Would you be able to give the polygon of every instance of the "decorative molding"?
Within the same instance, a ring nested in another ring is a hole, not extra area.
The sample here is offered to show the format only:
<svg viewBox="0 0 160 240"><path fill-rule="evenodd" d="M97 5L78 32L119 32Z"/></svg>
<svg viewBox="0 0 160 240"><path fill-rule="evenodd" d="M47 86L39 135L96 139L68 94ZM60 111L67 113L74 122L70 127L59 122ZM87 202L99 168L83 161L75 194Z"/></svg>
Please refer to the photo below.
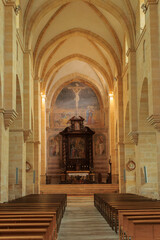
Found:
<svg viewBox="0 0 160 240"><path fill-rule="evenodd" d="M11 109L13 110L5 110L3 114L4 114L4 121L5 127L6 129L13 123L16 118L17 118L18 114L15 110Z"/></svg>
<svg viewBox="0 0 160 240"><path fill-rule="evenodd" d="M128 133L128 135L133 143L136 145L138 144L138 139L139 133L136 131L132 131Z"/></svg>
<svg viewBox="0 0 160 240"><path fill-rule="evenodd" d="M160 131L160 115L152 115L148 117L147 120L150 125L154 126L154 128L158 131Z"/></svg>
<svg viewBox="0 0 160 240"><path fill-rule="evenodd" d="M30 136L31 136L32 132L32 130L30 129L25 129L23 131L24 137L24 141L25 143Z"/></svg>

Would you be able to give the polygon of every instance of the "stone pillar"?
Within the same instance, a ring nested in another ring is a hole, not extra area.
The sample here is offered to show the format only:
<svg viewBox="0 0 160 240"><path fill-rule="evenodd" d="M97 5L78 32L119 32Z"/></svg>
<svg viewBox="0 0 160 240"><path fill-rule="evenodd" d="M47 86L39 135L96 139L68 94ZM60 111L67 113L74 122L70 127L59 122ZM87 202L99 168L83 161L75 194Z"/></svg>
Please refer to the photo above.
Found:
<svg viewBox="0 0 160 240"><path fill-rule="evenodd" d="M24 128L27 129L31 129L31 91L32 93L31 82L32 79L31 74L31 64L30 53L29 51L24 53L24 85Z"/></svg>
<svg viewBox="0 0 160 240"><path fill-rule="evenodd" d="M8 171L9 151L9 135L8 130L5 130L4 119L4 109L0 109L0 202L7 202L8 200L8 183L9 175Z"/></svg>
<svg viewBox="0 0 160 240"><path fill-rule="evenodd" d="M23 161L24 161L23 154L24 148L23 150L24 140L23 129L10 129L9 136L10 141L8 142L10 143L9 146L9 200L15 199L21 197L23 196L21 195L25 195L25 191L24 191L26 179L24 178L26 178L24 170L24 166ZM18 169L18 180L16 184L16 181L16 169ZM23 187L23 192L22 190Z"/></svg>
<svg viewBox="0 0 160 240"><path fill-rule="evenodd" d="M137 98L137 85L136 68L136 52L133 50L129 49L128 53L129 63L129 110L130 128L130 132L129 134L133 142L134 142L133 139L134 141L133 134L134 136L137 132L138 126L138 115ZM137 145L137 142L136 143Z"/></svg>
<svg viewBox="0 0 160 240"><path fill-rule="evenodd" d="M4 31L4 37L5 35L4 42L4 108L8 110L9 109L16 109L16 50L15 52L16 46L16 15L14 9L15 4L14 1L9 1L5 7L5 12Z"/></svg>
<svg viewBox="0 0 160 240"><path fill-rule="evenodd" d="M41 160L40 162L41 156L41 146L39 141L35 142L34 143L34 160L35 158L34 164L35 176L34 191L35 194L40 193L40 189L41 177L42 173L40 172L42 172L41 167Z"/></svg>
<svg viewBox="0 0 160 240"><path fill-rule="evenodd" d="M46 173L46 100L45 96L42 96L41 101L41 177L42 175L41 182L43 184L45 184L45 177L44 177Z"/></svg>
<svg viewBox="0 0 160 240"><path fill-rule="evenodd" d="M28 140L27 138L26 145L26 162L29 163L30 167L31 168L26 171L26 193L27 195L32 194L34 194L34 187L33 178L34 162L34 145L33 136L32 134L29 138Z"/></svg>
<svg viewBox="0 0 160 240"><path fill-rule="evenodd" d="M147 28L146 29L146 33L148 41L148 54L147 58L149 59L149 88L149 116L149 122L154 125L156 129L156 124L155 124L157 121L160 122L159 106L160 98L160 86L159 82L160 70L160 58L159 54L160 50L159 41L159 36L158 34L160 26L159 25L159 17L158 4L156 4L156 1L150 1L148 0L147 3L148 9L146 13L146 24Z"/></svg>
<svg viewBox="0 0 160 240"><path fill-rule="evenodd" d="M126 192L129 193L136 193L136 174L137 166L135 152L135 144L128 140L129 141L125 141L124 145L125 151L125 160L126 176ZM136 165L136 168L135 169L131 171L127 166L129 162L130 161L134 161Z"/></svg>
<svg viewBox="0 0 160 240"><path fill-rule="evenodd" d="M160 25L159 16L159 2L156 0L147 0L146 3L147 8L146 15L146 33L148 41L148 54L147 58L149 59L149 65L148 63L149 69L148 68L149 75L148 82L149 108L149 114L148 121L157 131L156 137L157 139L157 168L158 182L159 184L160 176L160 160L159 162L160 152L159 144L160 136L160 115L159 111L160 93L160 86L159 82L160 70L160 57L159 32ZM158 193L160 197L160 186L158 183Z"/></svg>
<svg viewBox="0 0 160 240"><path fill-rule="evenodd" d="M42 173L41 172L41 135L41 104L40 87L40 83L38 78L35 78L34 81L34 167L33 171L35 171L35 175L36 179L34 186L34 192L37 193L40 191L39 185L40 183L40 175L44 174ZM45 145L44 146L45 148ZM42 170L43 172L43 169Z"/></svg>
<svg viewBox="0 0 160 240"><path fill-rule="evenodd" d="M125 184L124 179L125 160L124 143L124 122L123 115L124 117L123 110L123 90L122 77L120 76L117 77L118 83L117 87L118 101L118 122L117 120L118 126L117 125L118 135L118 157L119 163L118 161L119 167L119 184L120 192L126 192Z"/></svg>
<svg viewBox="0 0 160 240"><path fill-rule="evenodd" d="M114 118L115 118L114 114L115 110L115 101L114 96L112 97L111 95L110 100L110 117L109 121L110 127L110 152L112 168L112 183L116 183L117 185L118 181L118 159L116 158L115 143L116 139L115 141L115 122Z"/></svg>

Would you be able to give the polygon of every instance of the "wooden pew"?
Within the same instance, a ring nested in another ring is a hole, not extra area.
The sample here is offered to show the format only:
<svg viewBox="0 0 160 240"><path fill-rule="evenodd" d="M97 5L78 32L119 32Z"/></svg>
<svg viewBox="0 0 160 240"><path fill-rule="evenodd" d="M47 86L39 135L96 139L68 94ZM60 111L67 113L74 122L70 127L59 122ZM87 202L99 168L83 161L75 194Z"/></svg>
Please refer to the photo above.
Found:
<svg viewBox="0 0 160 240"><path fill-rule="evenodd" d="M159 219L160 221L160 212L151 212L145 211L147 212L138 211L140 212L128 213L123 213L123 211L120 215L119 213L119 238L124 240L125 236L129 236L131 235L129 231L129 225L130 221L139 220L152 220Z"/></svg>
<svg viewBox="0 0 160 240"><path fill-rule="evenodd" d="M144 197L131 194L109 194L105 195L100 194L96 194L94 203L97 208L101 213L110 225L115 231L117 234L118 224L118 215L119 211L132 210L142 210L142 208L145 212L146 210L151 211L155 209L156 211L160 210L160 202L156 200L154 200Z"/></svg>
<svg viewBox="0 0 160 240"><path fill-rule="evenodd" d="M2 220L0 223L0 236L6 237L8 240L7 236L8 237L16 235L17 236L24 235L24 232L26 232L25 237L27 233L31 237L36 236L41 238L39 239L46 239L44 240L53 239L55 240L57 238L56 225L56 219L55 215L50 215L50 218L47 218L47 221L44 221L46 218L43 217L47 215L42 215L36 214L37 218L35 220L35 213L34 215L34 219L31 213L25 212L25 214L21 212L17 212L13 214L12 216L10 212L3 212L3 214L0 214L0 220ZM6 232L4 228L5 228L10 231ZM20 229L24 229L22 233ZM12 232L12 228L15 231ZM13 233L11 235L10 232L11 232ZM37 220L38 217L38 222ZM43 228L43 233L42 231Z"/></svg>
<svg viewBox="0 0 160 240"><path fill-rule="evenodd" d="M145 220L137 220L129 221L128 232L129 235L131 239L138 240L156 240L154 239L160 236L160 219L147 219Z"/></svg>
<svg viewBox="0 0 160 240"><path fill-rule="evenodd" d="M0 239L33 239L56 240L57 236L57 229L59 228L61 220L63 216L67 202L66 195L42 195L36 194L38 195L30 195L4 204L0 204Z"/></svg>

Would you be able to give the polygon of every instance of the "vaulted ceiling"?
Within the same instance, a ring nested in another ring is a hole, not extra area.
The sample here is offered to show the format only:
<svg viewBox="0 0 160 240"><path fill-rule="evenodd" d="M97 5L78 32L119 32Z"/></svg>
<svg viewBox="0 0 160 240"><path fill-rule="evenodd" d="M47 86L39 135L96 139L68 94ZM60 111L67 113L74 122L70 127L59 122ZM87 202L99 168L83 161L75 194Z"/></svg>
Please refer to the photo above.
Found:
<svg viewBox="0 0 160 240"><path fill-rule="evenodd" d="M23 31L25 42L25 49L30 50L31 48L33 54L34 74L40 78L42 83L42 88L47 94L64 82L74 79L82 79L93 85L104 95L108 91L113 91L113 81L114 77L121 74L123 66L124 42L125 37L127 37L129 47L134 48L136 23L135 16L137 9L139 0L37 0L21 0L21 4L23 24Z"/></svg>

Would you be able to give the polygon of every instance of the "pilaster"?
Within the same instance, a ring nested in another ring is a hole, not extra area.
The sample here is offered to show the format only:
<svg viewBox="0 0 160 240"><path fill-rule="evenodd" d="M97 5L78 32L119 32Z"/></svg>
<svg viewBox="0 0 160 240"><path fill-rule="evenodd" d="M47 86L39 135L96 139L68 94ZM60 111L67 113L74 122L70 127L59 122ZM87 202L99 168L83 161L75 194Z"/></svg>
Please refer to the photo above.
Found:
<svg viewBox="0 0 160 240"><path fill-rule="evenodd" d="M118 93L118 129L118 154L119 172L119 182L120 192L124 192L126 191L124 179L124 174L123 176L125 165L125 160L124 143L124 122L123 115L124 117L123 100L123 90L122 77L118 76L117 78L118 82L118 89L117 87Z"/></svg>
<svg viewBox="0 0 160 240"><path fill-rule="evenodd" d="M130 127L130 131L133 132L137 131L138 125L138 119L137 112L138 114L137 105L137 84L136 67L136 53L134 49L129 49L128 53L129 63L128 67L129 71L129 111Z"/></svg>
<svg viewBox="0 0 160 240"><path fill-rule="evenodd" d="M160 115L159 114L159 110L160 94L160 86L159 82L160 70L160 57L159 52L160 54L159 37L159 27L160 29L159 22L159 15L158 4L157 6L158 1L150 0L148 0L146 4L147 4L148 8L146 14L146 32L148 40L148 57L147 55L149 66L149 80L148 86L149 94L149 121L153 123L157 121L154 116Z"/></svg>
<svg viewBox="0 0 160 240"><path fill-rule="evenodd" d="M6 1L7 4L5 6L5 12L4 17L5 15L4 26L4 107L6 110L11 109L16 109L16 15L14 9L14 7L15 1Z"/></svg>
<svg viewBox="0 0 160 240"><path fill-rule="evenodd" d="M35 78L34 81L34 163L35 169L34 167L35 173L35 180L34 189L35 193L38 193L40 190L40 185L39 187L40 182L41 168L41 164L42 160L41 155L41 149L42 145L41 140L41 103L40 84L40 82L38 78ZM45 148L45 143L43 143L43 148ZM45 169L42 169L42 171L45 171ZM42 127L45 129L45 126Z"/></svg>
<svg viewBox="0 0 160 240"><path fill-rule="evenodd" d="M26 51L24 54L24 59L23 63L24 69L24 98L23 96L24 104L24 128L27 129L31 129L31 120L32 122L31 115L31 110L32 98L31 100L32 93L31 95L32 89L31 85L32 86L31 82L32 78L31 73L31 66L30 51Z"/></svg>

